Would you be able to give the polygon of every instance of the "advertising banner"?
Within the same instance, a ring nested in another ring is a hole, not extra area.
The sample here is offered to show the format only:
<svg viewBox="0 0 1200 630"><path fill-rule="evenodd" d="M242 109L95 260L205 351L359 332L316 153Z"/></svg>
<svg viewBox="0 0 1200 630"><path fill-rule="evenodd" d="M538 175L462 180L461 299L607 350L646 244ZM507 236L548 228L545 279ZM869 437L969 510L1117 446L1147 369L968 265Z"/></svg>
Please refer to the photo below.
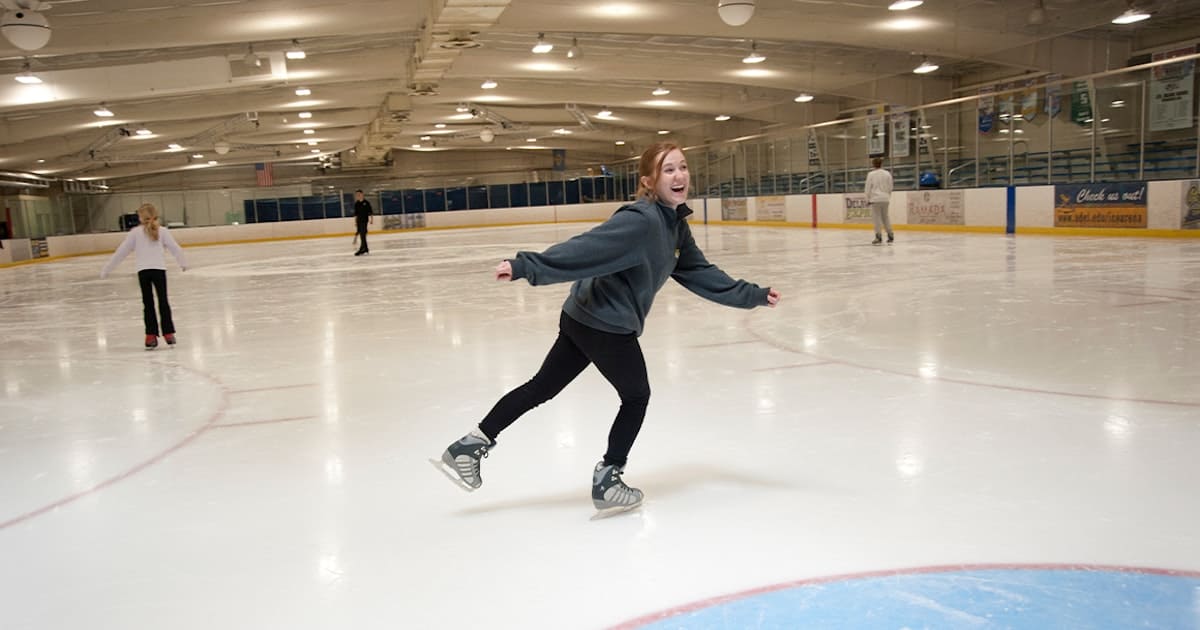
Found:
<svg viewBox="0 0 1200 630"><path fill-rule="evenodd" d="M907 224L944 225L964 225L964 192L960 190L953 191L939 190L907 192Z"/></svg>
<svg viewBox="0 0 1200 630"><path fill-rule="evenodd" d="M1144 181L1127 183L1055 185L1055 227L1141 228L1147 227L1147 185Z"/></svg>

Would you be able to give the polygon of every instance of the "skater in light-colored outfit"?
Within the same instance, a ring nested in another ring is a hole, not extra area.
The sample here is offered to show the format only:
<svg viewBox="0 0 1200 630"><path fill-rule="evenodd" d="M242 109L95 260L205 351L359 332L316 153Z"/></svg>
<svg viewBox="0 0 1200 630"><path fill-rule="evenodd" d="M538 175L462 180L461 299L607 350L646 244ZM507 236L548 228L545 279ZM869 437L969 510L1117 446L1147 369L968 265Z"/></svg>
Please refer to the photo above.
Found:
<svg viewBox="0 0 1200 630"><path fill-rule="evenodd" d="M534 378L502 397L475 429L448 447L440 460L444 472L469 491L481 487L480 462L496 444L497 435L528 411L554 397L592 363L614 387L622 400L609 434L607 451L592 473L592 497L595 508L604 511L624 510L640 505L644 493L623 483L622 476L628 455L642 425L650 394L645 361L638 340L656 293L670 277L699 296L724 305L743 308L777 305L780 297L779 291L734 279L706 260L695 242L685 217L693 213L686 205L690 176L683 152L674 144L657 144L644 151L639 162L638 201L620 208L605 223L539 253L524 251L496 266L495 277L501 281L525 279L532 285L574 282L560 315L559 335Z"/></svg>
<svg viewBox="0 0 1200 630"><path fill-rule="evenodd" d="M164 247L170 251L185 272L188 267L183 251L173 238L167 227L159 225L158 212L154 205L147 203L136 210L142 224L131 229L122 243L99 274L104 279L129 253L134 252L144 308L145 346L148 350L157 347L160 331L168 345L176 344L175 328L168 299ZM158 310L161 317L161 330L154 306L154 293L158 297Z"/></svg>
<svg viewBox="0 0 1200 630"><path fill-rule="evenodd" d="M888 213L888 208L893 187L893 178L890 172L882 168L882 158L872 158L873 169L867 175L865 186L865 193L872 212L874 222L875 238L872 244L877 245L882 243L881 231L886 230L887 241L890 245L894 240L894 236Z"/></svg>

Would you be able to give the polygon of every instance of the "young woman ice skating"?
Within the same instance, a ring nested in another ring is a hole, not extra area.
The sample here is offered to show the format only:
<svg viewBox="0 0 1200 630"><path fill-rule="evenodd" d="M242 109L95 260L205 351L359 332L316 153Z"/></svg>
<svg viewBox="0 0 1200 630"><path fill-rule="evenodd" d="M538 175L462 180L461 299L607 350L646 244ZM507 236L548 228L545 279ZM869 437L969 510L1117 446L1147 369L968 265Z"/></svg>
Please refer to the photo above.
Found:
<svg viewBox="0 0 1200 630"><path fill-rule="evenodd" d="M592 500L597 509L605 512L626 510L641 504L643 492L624 483L622 476L629 453L641 427L650 395L646 366L638 340L657 291L671 278L691 291L714 302L735 307L775 306L781 297L778 291L732 278L704 258L693 237L686 219L692 212L686 205L690 174L682 151L676 145L661 143L648 148L640 157L638 201L622 207L601 225L539 253L524 251L496 266L495 277L502 281L526 279L532 286L574 281L560 317L559 334L539 370L529 381L502 397L477 427L447 447L438 464L448 476L469 491L481 487L480 462L495 445L498 435L526 412L554 397L592 363L618 392L621 403L609 434L607 451L592 473Z"/></svg>
<svg viewBox="0 0 1200 630"><path fill-rule="evenodd" d="M188 267L183 251L172 237L167 227L159 225L158 211L154 205L146 203L136 210L142 224L131 229L122 243L99 274L104 279L130 252L135 252L135 257L144 310L145 338L145 348L149 350L157 347L160 331L168 345L176 344L175 328L168 299L164 247L170 251L185 272ZM154 293L157 293L159 314L154 313ZM158 316L161 315L161 330Z"/></svg>

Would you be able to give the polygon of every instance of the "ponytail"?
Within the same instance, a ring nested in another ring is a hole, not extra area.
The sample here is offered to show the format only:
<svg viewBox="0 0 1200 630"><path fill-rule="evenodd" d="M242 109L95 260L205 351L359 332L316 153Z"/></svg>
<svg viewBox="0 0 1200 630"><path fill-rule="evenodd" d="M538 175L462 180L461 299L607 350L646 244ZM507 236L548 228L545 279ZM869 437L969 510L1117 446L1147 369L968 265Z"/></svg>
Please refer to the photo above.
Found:
<svg viewBox="0 0 1200 630"><path fill-rule="evenodd" d="M159 238L159 223L158 212L155 206L149 203L144 203L138 208L137 213L141 221L145 234L152 240L157 241Z"/></svg>

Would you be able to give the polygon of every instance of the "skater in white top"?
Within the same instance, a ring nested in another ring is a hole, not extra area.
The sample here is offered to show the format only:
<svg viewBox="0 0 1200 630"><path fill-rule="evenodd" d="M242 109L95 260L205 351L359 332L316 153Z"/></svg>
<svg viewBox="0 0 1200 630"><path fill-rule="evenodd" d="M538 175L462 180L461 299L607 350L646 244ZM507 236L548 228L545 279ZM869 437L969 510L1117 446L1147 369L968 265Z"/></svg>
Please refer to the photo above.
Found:
<svg viewBox="0 0 1200 630"><path fill-rule="evenodd" d="M894 240L894 236L888 213L888 208L893 187L893 178L890 172L882 168L882 158L872 158L873 169L867 175L864 191L872 211L874 222L875 238L872 244L877 245L882 244L881 230L885 229L887 234L887 241L890 245Z"/></svg>
<svg viewBox="0 0 1200 630"><path fill-rule="evenodd" d="M104 279L129 253L134 252L144 308L145 346L147 350L157 347L160 330L168 345L176 344L175 328L168 299L164 248L170 250L184 272L188 267L183 251L170 234L168 228L159 224L158 211L154 205L146 203L136 210L142 224L131 229L122 243L99 274ZM161 330L154 308L154 296L157 292L159 313L161 317Z"/></svg>

